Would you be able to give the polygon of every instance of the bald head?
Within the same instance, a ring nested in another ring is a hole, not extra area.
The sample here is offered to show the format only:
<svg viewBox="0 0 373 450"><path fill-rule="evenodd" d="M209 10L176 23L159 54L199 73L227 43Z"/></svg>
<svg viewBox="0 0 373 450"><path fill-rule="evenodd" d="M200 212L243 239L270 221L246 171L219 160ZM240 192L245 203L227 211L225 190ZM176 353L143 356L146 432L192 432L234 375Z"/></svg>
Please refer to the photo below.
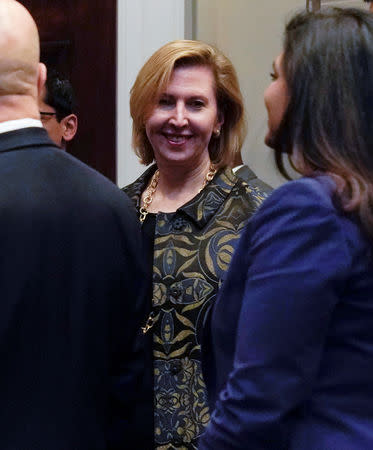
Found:
<svg viewBox="0 0 373 450"><path fill-rule="evenodd" d="M33 19L25 7L15 0L0 0L0 96L15 95L23 95L37 97L37 90L39 66L39 38L37 28Z"/></svg>

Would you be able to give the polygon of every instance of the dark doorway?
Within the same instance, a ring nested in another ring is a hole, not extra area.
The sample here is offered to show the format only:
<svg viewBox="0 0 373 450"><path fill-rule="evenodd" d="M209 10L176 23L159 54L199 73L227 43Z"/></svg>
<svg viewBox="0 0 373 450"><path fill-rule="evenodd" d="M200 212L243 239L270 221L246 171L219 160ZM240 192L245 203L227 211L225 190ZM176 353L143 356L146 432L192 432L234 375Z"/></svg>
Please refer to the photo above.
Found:
<svg viewBox="0 0 373 450"><path fill-rule="evenodd" d="M73 141L69 143L68 151L115 182L116 165L116 48L117 0L21 0L20 2L30 11L38 26L41 40L41 59L48 67L56 69L71 80L76 96L79 125L77 134Z"/></svg>

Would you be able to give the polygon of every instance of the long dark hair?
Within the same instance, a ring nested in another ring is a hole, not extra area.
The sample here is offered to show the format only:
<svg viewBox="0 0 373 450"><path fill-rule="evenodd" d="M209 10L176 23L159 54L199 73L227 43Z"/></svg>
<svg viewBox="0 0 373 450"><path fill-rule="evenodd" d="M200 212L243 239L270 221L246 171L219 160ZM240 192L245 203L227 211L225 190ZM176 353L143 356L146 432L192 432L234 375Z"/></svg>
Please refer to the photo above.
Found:
<svg viewBox="0 0 373 450"><path fill-rule="evenodd" d="M330 8L316 13L299 13L290 20L285 29L283 62L283 66L289 94L289 103L273 143L275 150L277 167L284 176L288 177L283 161L283 153L299 155L301 163L299 171L304 175L320 173L329 173L337 182L337 195L344 210L356 212L368 234L373 238L373 28L373 14L357 9Z"/></svg>

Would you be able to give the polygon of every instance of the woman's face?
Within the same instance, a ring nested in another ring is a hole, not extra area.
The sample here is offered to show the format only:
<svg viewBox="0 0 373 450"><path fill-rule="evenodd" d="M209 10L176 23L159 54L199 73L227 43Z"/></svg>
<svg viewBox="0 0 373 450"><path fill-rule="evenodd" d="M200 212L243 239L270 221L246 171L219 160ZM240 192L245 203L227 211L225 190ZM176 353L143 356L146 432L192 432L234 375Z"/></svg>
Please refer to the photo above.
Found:
<svg viewBox="0 0 373 450"><path fill-rule="evenodd" d="M145 127L147 136L153 148L157 165L168 164L186 165L193 168L209 159L208 146L213 133L221 129L222 121L218 119L218 111L214 85L215 85L214 75L209 67L204 66L177 67L173 72L170 82L164 91L160 95L155 106L146 120Z"/></svg>
<svg viewBox="0 0 373 450"><path fill-rule="evenodd" d="M264 93L264 100L268 116L268 130L265 138L265 142L269 147L273 141L287 107L289 100L288 91L282 64L283 54L281 53L276 59L273 64L273 73L271 73L272 81Z"/></svg>

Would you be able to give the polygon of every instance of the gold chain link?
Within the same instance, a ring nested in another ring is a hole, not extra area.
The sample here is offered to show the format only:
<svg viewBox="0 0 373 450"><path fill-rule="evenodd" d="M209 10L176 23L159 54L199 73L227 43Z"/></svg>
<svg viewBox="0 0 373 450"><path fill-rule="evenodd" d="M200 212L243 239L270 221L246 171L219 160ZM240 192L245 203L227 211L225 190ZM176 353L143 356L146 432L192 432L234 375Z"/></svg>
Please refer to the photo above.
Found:
<svg viewBox="0 0 373 450"><path fill-rule="evenodd" d="M206 175L202 186L198 192L198 194L203 190L207 183L211 181L214 177L217 171L217 170L213 164L211 164L209 168L209 170Z"/></svg>
<svg viewBox="0 0 373 450"><path fill-rule="evenodd" d="M152 328L154 324L157 320L159 318L155 317L157 318L153 317L155 316L154 312L151 312L148 317L144 327L141 327L142 333L145 334Z"/></svg>
<svg viewBox="0 0 373 450"><path fill-rule="evenodd" d="M143 204L140 209L139 211L140 215L139 219L141 224L144 222L148 213L148 209L153 200L153 196L155 192L158 185L159 179L159 170L157 169L153 176L148 188L147 189L144 196L143 200Z"/></svg>

